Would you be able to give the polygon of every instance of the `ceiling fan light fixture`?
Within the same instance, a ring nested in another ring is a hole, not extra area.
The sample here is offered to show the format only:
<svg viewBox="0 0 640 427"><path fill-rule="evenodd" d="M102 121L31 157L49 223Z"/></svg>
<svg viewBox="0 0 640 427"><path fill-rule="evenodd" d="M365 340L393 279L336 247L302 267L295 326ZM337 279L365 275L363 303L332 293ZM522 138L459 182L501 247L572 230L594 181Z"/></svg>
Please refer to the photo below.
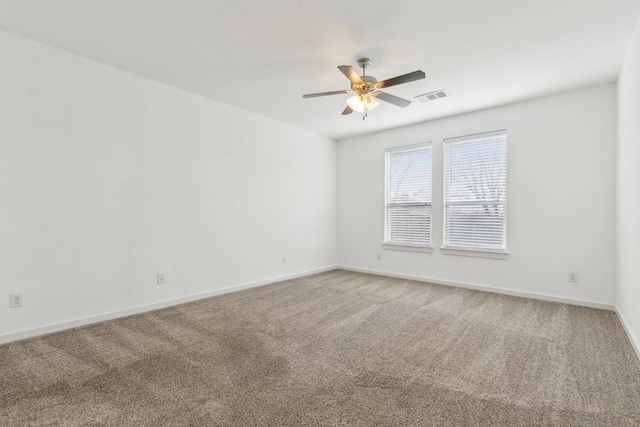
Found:
<svg viewBox="0 0 640 427"><path fill-rule="evenodd" d="M376 108L379 104L379 103L375 96L370 93L363 94L357 94L347 100L347 103L351 109L357 112L361 113L365 113L370 111Z"/></svg>
<svg viewBox="0 0 640 427"><path fill-rule="evenodd" d="M369 111L373 110L379 105L378 98L385 102L404 108L411 104L410 101L379 90L393 86L406 83L425 78L425 73L419 70L382 81L378 81L375 77L365 75L366 69L370 63L369 58L360 58L357 63L363 68L362 77L351 66L343 65L337 67L351 83L350 89L327 92L307 94L303 95L303 98L309 98L330 95L351 93L355 95L347 100L347 107L343 110L342 115L349 115L355 111L363 114L363 121L367 116Z"/></svg>

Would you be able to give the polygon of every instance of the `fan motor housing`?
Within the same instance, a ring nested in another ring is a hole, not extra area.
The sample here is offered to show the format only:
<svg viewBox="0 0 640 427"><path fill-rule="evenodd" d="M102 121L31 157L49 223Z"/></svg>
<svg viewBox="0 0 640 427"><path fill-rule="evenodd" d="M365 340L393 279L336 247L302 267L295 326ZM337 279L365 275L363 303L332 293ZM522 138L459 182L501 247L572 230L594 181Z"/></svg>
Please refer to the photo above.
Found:
<svg viewBox="0 0 640 427"><path fill-rule="evenodd" d="M351 85L351 89L355 92L361 94L368 93L373 91L377 89L376 84L378 82L376 78L372 76L360 76L361 80L363 81L363 85L353 84Z"/></svg>

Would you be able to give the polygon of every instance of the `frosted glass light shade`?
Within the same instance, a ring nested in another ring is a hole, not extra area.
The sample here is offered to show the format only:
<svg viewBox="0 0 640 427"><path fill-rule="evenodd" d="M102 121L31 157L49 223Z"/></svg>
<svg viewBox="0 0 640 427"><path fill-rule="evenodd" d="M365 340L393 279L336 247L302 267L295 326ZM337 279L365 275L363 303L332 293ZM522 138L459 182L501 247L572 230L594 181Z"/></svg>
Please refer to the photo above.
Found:
<svg viewBox="0 0 640 427"><path fill-rule="evenodd" d="M360 113L364 113L372 110L376 108L379 104L375 96L374 96L369 93L361 95L355 95L347 100L347 103L351 109L355 111Z"/></svg>

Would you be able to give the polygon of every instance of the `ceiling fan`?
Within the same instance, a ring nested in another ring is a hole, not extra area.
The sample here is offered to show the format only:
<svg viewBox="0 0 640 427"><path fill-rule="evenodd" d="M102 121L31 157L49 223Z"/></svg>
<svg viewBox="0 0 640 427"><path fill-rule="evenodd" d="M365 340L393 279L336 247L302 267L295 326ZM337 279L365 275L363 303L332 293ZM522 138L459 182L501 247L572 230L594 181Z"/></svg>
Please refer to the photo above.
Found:
<svg viewBox="0 0 640 427"><path fill-rule="evenodd" d="M351 89L302 95L307 98L339 94L354 93L355 95L347 100L347 106L341 114L346 115L350 114L354 111L363 113L363 120L367 117L368 113L379 105L378 99L379 99L403 108L409 105L411 101L380 91L380 89L425 78L425 73L420 70L378 82L373 76L365 76L366 68L370 63L369 58L360 58L357 63L363 68L363 75L359 76L353 67L344 65L336 67L351 81Z"/></svg>

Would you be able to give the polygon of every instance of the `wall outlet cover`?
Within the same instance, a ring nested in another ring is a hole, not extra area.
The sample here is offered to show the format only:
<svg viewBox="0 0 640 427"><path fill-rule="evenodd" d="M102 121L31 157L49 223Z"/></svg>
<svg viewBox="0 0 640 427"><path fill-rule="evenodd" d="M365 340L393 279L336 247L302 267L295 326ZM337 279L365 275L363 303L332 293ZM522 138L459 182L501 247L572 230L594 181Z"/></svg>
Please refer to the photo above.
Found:
<svg viewBox="0 0 640 427"><path fill-rule="evenodd" d="M21 293L17 293L15 294L10 294L10 308L22 307L23 305L23 294Z"/></svg>

